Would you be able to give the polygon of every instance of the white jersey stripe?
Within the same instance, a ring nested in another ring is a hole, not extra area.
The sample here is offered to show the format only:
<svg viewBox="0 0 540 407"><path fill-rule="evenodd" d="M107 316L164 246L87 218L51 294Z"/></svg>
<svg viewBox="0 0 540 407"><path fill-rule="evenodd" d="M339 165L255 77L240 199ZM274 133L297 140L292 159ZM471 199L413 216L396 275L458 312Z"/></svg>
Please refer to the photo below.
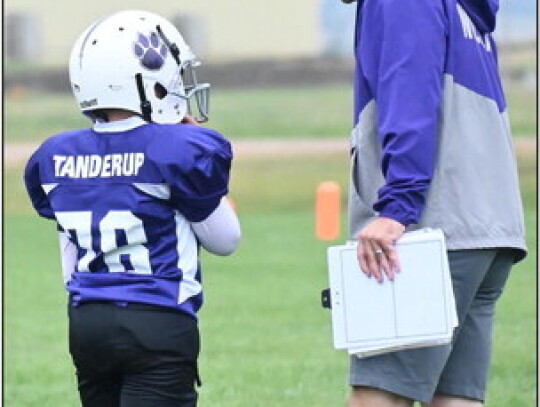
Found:
<svg viewBox="0 0 540 407"><path fill-rule="evenodd" d="M168 200L170 197L170 187L166 184L139 183L133 183L133 186L143 192L159 199Z"/></svg>
<svg viewBox="0 0 540 407"><path fill-rule="evenodd" d="M177 247L177 251L179 259L178 266L182 271L182 279L180 283L178 302L180 304L184 302L189 298L199 294L202 290L202 285L195 279L198 268L198 245L190 224L180 212L176 211L175 220L176 225Z"/></svg>
<svg viewBox="0 0 540 407"><path fill-rule="evenodd" d="M52 183L48 184L42 184L42 187L44 191L47 195L55 188L58 186L58 183Z"/></svg>

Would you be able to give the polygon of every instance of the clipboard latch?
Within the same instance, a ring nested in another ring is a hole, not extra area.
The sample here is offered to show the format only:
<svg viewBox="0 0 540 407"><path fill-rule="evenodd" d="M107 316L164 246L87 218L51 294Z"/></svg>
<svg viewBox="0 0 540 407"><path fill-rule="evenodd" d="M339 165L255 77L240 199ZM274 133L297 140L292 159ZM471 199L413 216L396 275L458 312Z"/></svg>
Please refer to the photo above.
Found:
<svg viewBox="0 0 540 407"><path fill-rule="evenodd" d="M328 288L321 291L321 303L322 307L327 309L331 309L331 296L330 289Z"/></svg>

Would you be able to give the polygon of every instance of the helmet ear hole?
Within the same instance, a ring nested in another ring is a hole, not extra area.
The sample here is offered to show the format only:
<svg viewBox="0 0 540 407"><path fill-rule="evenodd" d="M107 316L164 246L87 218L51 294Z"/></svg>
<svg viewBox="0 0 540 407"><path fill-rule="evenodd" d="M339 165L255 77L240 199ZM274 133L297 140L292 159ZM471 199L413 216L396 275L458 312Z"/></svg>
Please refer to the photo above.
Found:
<svg viewBox="0 0 540 407"><path fill-rule="evenodd" d="M162 99L166 97L168 93L165 87L159 83L156 82L154 86L154 92L156 97L161 100Z"/></svg>

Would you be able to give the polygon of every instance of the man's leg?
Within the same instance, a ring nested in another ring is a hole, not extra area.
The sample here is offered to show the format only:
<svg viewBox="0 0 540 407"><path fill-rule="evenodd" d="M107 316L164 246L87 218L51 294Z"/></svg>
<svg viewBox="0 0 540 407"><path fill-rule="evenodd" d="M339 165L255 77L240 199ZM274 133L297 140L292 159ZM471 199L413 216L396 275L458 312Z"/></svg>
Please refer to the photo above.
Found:
<svg viewBox="0 0 540 407"><path fill-rule="evenodd" d="M478 296L479 288L493 264L497 254L497 250L462 250L448 253L461 331L457 341L452 345L446 345L401 351L360 359L354 356L351 357L350 383L353 388L361 387L375 389L383 394L397 394L406 400L414 400L425 403L433 401L434 394L440 396L443 402L450 397L465 397L461 401L480 400L483 396L475 385L470 392L466 387L471 387L469 382L477 376L476 370L484 371L484 365L477 359L487 351L480 352L478 346L474 346L474 353L462 352L462 344L471 342L464 337L476 330L461 329L468 324L472 301ZM449 369L449 357L452 352L457 363L456 369ZM357 392L353 390L352 400L362 397L367 397L364 391ZM440 376L445 370L454 372L450 377ZM398 402L403 400L388 398L388 402ZM455 380L459 386L451 386ZM350 404L355 407L362 404ZM482 365L476 369L477 363ZM377 397L382 394L374 393ZM485 328L479 332L486 332ZM370 406L366 400L365 405ZM473 342L479 342L476 338Z"/></svg>
<svg viewBox="0 0 540 407"><path fill-rule="evenodd" d="M511 251L499 250L477 290L473 299L468 307L466 317L461 321L455 337L452 351L439 380L439 381L431 407L482 406L485 395L492 350L492 335L496 303L503 291L511 267L513 263L514 255Z"/></svg>
<svg viewBox="0 0 540 407"><path fill-rule="evenodd" d="M410 407L413 405L413 401L394 394L389 392L372 388L356 386L352 388L348 406L351 407Z"/></svg>
<svg viewBox="0 0 540 407"><path fill-rule="evenodd" d="M482 407L483 403L477 400L474 400L449 396L437 395L439 396L435 396L432 402L428 404L424 404L425 407Z"/></svg>

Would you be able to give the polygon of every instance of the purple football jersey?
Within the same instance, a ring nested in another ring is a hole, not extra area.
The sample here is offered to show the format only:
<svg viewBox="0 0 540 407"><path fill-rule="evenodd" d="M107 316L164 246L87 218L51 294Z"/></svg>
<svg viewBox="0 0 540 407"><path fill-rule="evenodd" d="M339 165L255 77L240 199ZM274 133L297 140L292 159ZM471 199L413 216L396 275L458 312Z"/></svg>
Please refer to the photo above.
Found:
<svg viewBox="0 0 540 407"><path fill-rule="evenodd" d="M121 131L100 131L98 127L62 133L45 141L28 162L25 173L25 183L34 207L41 216L54 220L76 246L78 252L76 265L66 286L74 304L95 301L108 301L121 303L136 302L179 309L194 316L202 304L201 274L199 260L199 245L189 223L202 221L217 207L222 197L227 194L232 153L230 143L216 131L194 125L178 125L146 124L137 118L127 120L137 124Z"/></svg>

